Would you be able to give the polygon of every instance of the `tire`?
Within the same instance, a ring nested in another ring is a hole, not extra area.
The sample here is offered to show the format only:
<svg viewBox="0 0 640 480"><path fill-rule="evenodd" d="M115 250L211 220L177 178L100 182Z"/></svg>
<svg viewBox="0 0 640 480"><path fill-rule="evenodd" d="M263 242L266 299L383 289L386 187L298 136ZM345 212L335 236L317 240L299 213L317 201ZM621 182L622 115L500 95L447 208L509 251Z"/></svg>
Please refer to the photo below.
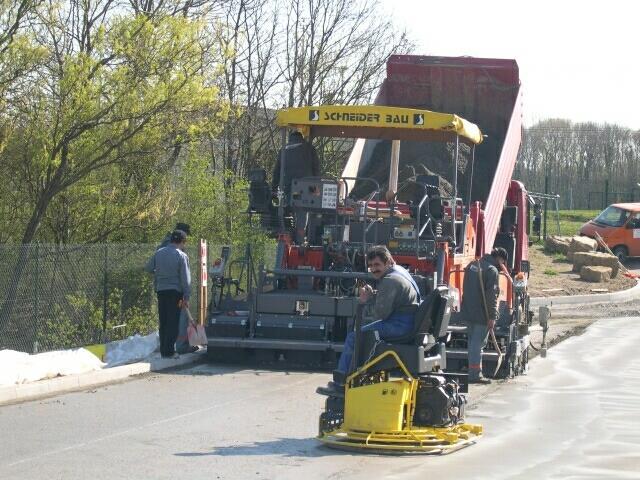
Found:
<svg viewBox="0 0 640 480"><path fill-rule="evenodd" d="M626 247L624 246L616 246L612 251L612 252L618 259L621 263L625 261L627 259L628 255L628 251Z"/></svg>

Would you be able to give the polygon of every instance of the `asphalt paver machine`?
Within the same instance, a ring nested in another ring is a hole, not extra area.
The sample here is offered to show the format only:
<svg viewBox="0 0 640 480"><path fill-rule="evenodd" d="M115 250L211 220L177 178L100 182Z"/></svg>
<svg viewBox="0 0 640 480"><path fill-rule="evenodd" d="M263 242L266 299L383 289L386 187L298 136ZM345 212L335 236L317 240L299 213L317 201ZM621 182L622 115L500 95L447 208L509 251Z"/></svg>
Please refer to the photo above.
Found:
<svg viewBox="0 0 640 480"><path fill-rule="evenodd" d="M207 328L209 358L216 361L286 362L327 368L335 365L356 312L358 283L374 281L366 271L365 252L370 245L386 244L397 263L410 270L425 297L440 288L446 288L446 297L452 300L445 337L436 339L447 346L446 371L464 372L467 365L465 328L457 314L463 295L464 266L499 245L509 252L508 266L500 276L500 317L495 331L497 343L487 346L483 354L484 375L504 378L526 370L530 319L526 281L528 274L528 207L525 186L511 179L520 142L521 127L520 88L517 64L512 60L408 56L392 56L387 65L387 76L373 106L319 106L279 110L276 121L283 130L296 129L310 140L321 137L354 139L351 153L341 175L293 179L290 196L274 207L265 171L251 171L250 210L273 228L278 240L274 263L257 268L255 282L250 278L246 296L213 295L217 300L210 309ZM238 282L230 277L226 253L210 272L214 285L227 286ZM306 241L293 241L293 211L306 213ZM454 113L435 113L436 108Z"/></svg>
<svg viewBox="0 0 640 480"><path fill-rule="evenodd" d="M254 268L258 275L249 274L247 291L240 295L221 295L222 290L242 283L230 276L229 249L209 272L220 293L210 307L207 328L209 359L220 361L286 362L308 366L334 367L348 332L356 328L356 369L346 380L345 396L329 397L320 419L319 438L330 446L397 452L447 452L470 443L481 434L482 427L464 424L465 371L467 367L466 332L458 313L463 295L464 266L500 245L510 254L506 269L500 274L500 317L495 329L495 342L483 351L484 375L503 378L521 373L527 368L528 337L532 316L527 295L528 259L528 208L525 186L511 179L520 143L521 127L521 97L517 63L512 60L409 56L392 56L387 65L387 76L373 105L359 106L326 105L279 110L276 121L283 130L283 145L287 130L299 130L309 141L321 137L353 139L351 154L341 175L292 179L290 193L280 184L277 208L272 202L272 193L264 171L250 172L250 212L273 229L277 239L275 263ZM373 319L357 303L357 288L363 282L376 283L366 270L365 252L373 244L386 244L397 263L410 270L424 299L416 317L414 332L404 338L385 343L360 331L360 325ZM292 222L304 218L305 241L294 241ZM244 256L252 272L251 249Z"/></svg>
<svg viewBox="0 0 640 480"><path fill-rule="evenodd" d="M260 268L257 284L242 310L212 312L208 328L210 357L219 358L238 352L262 360L330 364L336 360L348 330L356 328L356 371L348 377L344 396L329 396L320 419L319 440L333 447L379 451L444 453L471 443L481 434L481 426L464 424L464 374L446 373L447 359L445 344L458 287L450 284L449 272L476 257L474 225L458 192L456 179L463 143L472 159L475 146L484 140L478 126L456 115L411 108L382 106L325 106L286 109L278 113L278 125L302 132L305 136L360 138L391 142L391 150L382 176L309 177L293 179L288 197L281 199L278 209L272 209L263 174L253 174L252 210L275 214L279 224L277 258L273 269ZM361 323L375 320L357 302L357 284L375 281L366 271L365 252L373 244L387 244L398 262L411 270L424 298L416 315L414 331L400 338L382 341L373 334L360 332ZM452 143L448 170L454 179L447 192L441 173L413 173L400 181L400 146L400 142ZM296 213L294 221L306 224L306 240L300 245L292 241L291 228L287 228L287 209Z"/></svg>

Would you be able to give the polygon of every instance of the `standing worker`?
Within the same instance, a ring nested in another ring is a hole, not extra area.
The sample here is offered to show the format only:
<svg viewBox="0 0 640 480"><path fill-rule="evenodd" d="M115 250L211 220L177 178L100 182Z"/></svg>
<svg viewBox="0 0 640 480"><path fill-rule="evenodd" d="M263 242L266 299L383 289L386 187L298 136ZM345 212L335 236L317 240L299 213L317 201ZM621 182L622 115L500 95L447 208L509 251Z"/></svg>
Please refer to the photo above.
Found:
<svg viewBox="0 0 640 480"><path fill-rule="evenodd" d="M508 259L507 251L503 248L497 247L492 250L491 254L485 255L479 260L470 263L465 269L461 314L467 327L468 357L468 383L480 383L484 384L491 383L490 379L484 377L482 373L482 350L486 344L490 330L494 329L498 316L498 299L500 291L499 284L499 272Z"/></svg>
<svg viewBox="0 0 640 480"><path fill-rule="evenodd" d="M188 327L190 320L186 309L181 309L178 330L178 334L176 340L176 350L179 354L192 353L198 350L198 347L189 345L188 334ZM186 233L187 237L190 236L190 225L182 222L177 222L174 230L181 230ZM171 242L171 236L172 232L168 232L157 249L168 246Z"/></svg>
<svg viewBox="0 0 640 480"><path fill-rule="evenodd" d="M290 133L287 145L281 150L275 165L272 176L272 190L275 194L279 186L284 194L284 201L286 206L290 206L291 197L291 184L294 179L312 176L316 177L320 175L320 162L315 147L310 143L306 141L301 133L296 130ZM295 235L297 244L301 244L304 240L307 223L307 212L303 209L296 209L295 214L296 233Z"/></svg>
<svg viewBox="0 0 640 480"><path fill-rule="evenodd" d="M175 350L175 344L178 333L178 326L181 309L188 308L191 288L191 280L188 256L184 251L187 235L183 230L173 230L170 239L170 244L157 250L145 266L146 271L155 275L154 283L158 299L160 349L162 358L179 358L179 354Z"/></svg>

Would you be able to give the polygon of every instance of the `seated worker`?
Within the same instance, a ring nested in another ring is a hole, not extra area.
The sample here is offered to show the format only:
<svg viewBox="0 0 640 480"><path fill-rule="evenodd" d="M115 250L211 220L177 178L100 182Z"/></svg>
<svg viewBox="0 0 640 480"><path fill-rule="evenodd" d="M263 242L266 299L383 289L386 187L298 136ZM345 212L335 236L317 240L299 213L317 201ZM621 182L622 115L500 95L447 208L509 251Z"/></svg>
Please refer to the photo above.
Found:
<svg viewBox="0 0 640 480"><path fill-rule="evenodd" d="M287 145L280 151L272 175L272 190L275 194L279 185L284 193L284 201L286 206L289 206L291 189L291 184L294 179L320 175L320 162L316 151L312 144L306 141L301 133L296 130L290 133ZM307 223L307 212L303 209L296 209L295 213L296 227L296 243L301 244L304 240ZM284 166L281 179L281 166L284 159Z"/></svg>
<svg viewBox="0 0 640 480"><path fill-rule="evenodd" d="M468 357L468 383L489 383L492 381L482 376L482 350L486 344L489 332L494 328L498 317L498 299L500 291L499 284L499 272L508 259L507 251L503 248L497 246L490 254L483 256L480 260L472 262L466 267L463 284L463 295L461 313L463 320L467 327Z"/></svg>
<svg viewBox="0 0 640 480"><path fill-rule="evenodd" d="M376 293L368 284L360 290L359 302L362 304L374 301L373 309L375 321L362 327L361 331L378 331L381 339L397 337L410 333L414 327L414 316L420 301L419 289L410 274L402 267L396 265L387 247L383 246L373 246L367 253L367 261L369 270L378 282ZM345 339L344 349L338 363L337 373L345 375L350 372L355 341L355 332L350 332ZM343 393L344 385L334 382L329 382L328 388L320 387L317 391L322 394L333 395Z"/></svg>

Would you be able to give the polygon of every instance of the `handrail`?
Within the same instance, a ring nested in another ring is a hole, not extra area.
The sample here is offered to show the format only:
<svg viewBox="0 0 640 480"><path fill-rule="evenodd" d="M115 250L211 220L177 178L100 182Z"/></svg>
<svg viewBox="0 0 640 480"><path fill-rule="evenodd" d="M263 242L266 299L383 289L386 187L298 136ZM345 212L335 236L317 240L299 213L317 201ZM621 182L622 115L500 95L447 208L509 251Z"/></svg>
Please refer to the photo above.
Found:
<svg viewBox="0 0 640 480"><path fill-rule="evenodd" d="M287 276L310 277L339 278L343 278L368 280L372 281L376 279L369 273L357 272L340 272L321 270L274 269L272 270L266 270L266 273L278 276Z"/></svg>
<svg viewBox="0 0 640 480"><path fill-rule="evenodd" d="M359 180L371 183L374 185L375 189L364 202L364 212L363 216L364 220L362 244L364 253L366 254L366 235L368 232L370 227L367 226L367 211L369 203L374 196L379 195L380 189L379 182L372 178L368 177L352 177L342 176L339 180ZM376 210L375 214L376 216L375 220L371 222L371 226L376 223L379 215L379 202L376 202ZM345 199L348 195L348 186L347 182L344 182L345 190ZM377 243L377 227L376 229L374 238L374 242Z"/></svg>

